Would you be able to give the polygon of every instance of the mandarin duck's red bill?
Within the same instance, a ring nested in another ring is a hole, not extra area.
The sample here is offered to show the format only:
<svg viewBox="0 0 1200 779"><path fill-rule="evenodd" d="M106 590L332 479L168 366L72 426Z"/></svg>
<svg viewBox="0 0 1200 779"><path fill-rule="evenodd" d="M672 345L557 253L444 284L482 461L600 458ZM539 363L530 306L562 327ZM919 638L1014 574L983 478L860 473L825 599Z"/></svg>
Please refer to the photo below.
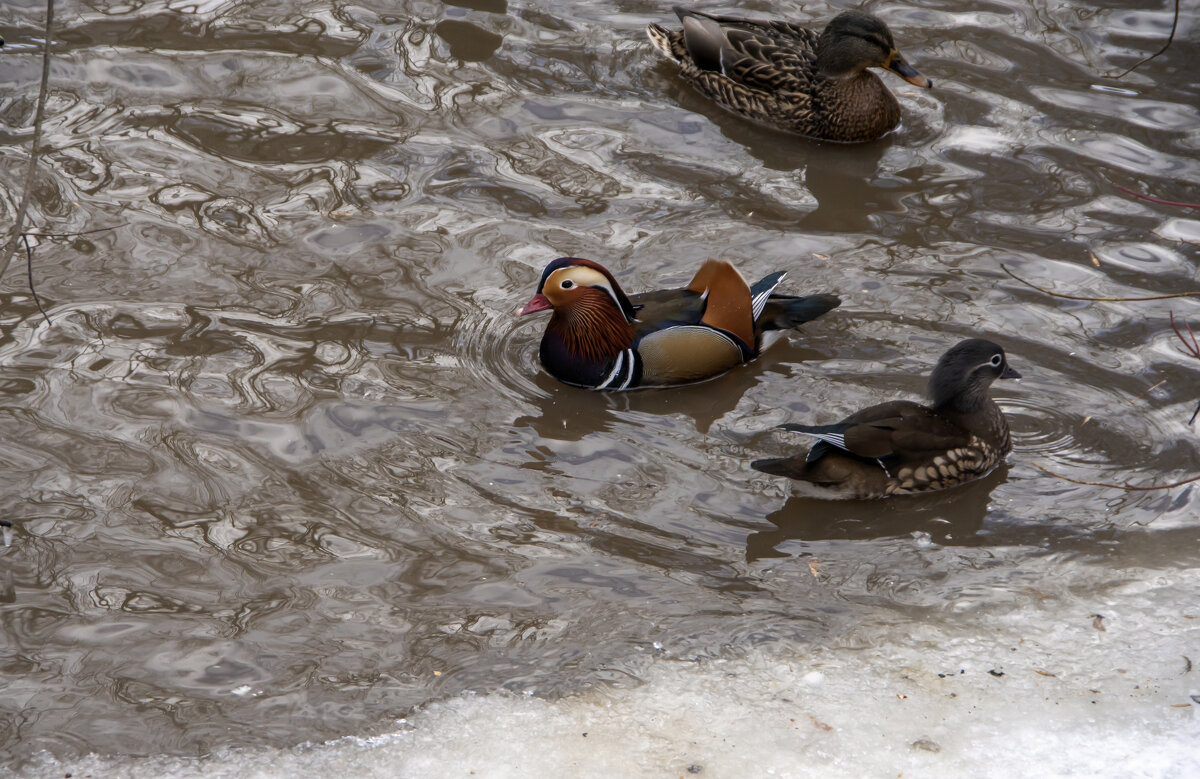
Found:
<svg viewBox="0 0 1200 779"><path fill-rule="evenodd" d="M758 356L764 331L789 329L816 318L841 304L839 298L829 293L794 298L772 292L786 274L777 272L750 286L730 263L714 260L707 261L686 288L626 295L610 272L594 261L577 258L559 258L546 265L536 294L518 313L524 315L552 309L553 313L540 343L539 361L550 374L564 383L599 390L621 390L680 384L707 379Z"/></svg>
<svg viewBox="0 0 1200 779"><path fill-rule="evenodd" d="M986 476L1012 449L1009 427L1000 407L989 397L988 389L996 378L1020 378L1020 374L1008 365L1003 348L984 339L968 339L957 344L942 356L931 375L929 390L933 405L927 406L908 401L893 401L862 410L833 425L784 424L781 428L819 439L807 452L791 457L753 461L750 466L763 472L798 480L797 494L828 499L866 499L917 493L947 488Z"/></svg>
<svg viewBox="0 0 1200 779"><path fill-rule="evenodd" d="M716 15L675 7L683 29L671 30L655 23L647 27L648 38L660 53L679 65L680 76L701 93L729 111L762 124L809 137L841 142L861 142L875 139L894 129L901 120L900 106L883 81L869 68L887 69L917 87L930 88L933 84L902 57L887 26L878 17L859 11L846 11L833 18L821 33L783 20L759 20Z"/></svg>

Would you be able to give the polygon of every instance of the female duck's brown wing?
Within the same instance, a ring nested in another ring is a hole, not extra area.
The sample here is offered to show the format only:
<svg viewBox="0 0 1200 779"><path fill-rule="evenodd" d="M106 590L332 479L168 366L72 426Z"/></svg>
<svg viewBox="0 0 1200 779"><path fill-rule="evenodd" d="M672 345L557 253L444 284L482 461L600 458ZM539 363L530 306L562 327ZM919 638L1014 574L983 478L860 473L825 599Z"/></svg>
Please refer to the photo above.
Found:
<svg viewBox="0 0 1200 779"><path fill-rule="evenodd" d="M769 92L807 92L813 87L813 76L816 72L816 33L784 21L758 21L715 16L693 11L679 11L683 27L681 43L695 67L701 71L724 76L749 88Z"/></svg>
<svg viewBox="0 0 1200 779"><path fill-rule="evenodd" d="M931 408L909 401L894 401L858 411L837 424L816 426L791 424L781 425L785 429L817 437L820 441L810 449L806 460L811 463L833 450L838 449L869 459L896 458L900 460L920 457L965 446L970 443L970 434L959 426L935 413Z"/></svg>

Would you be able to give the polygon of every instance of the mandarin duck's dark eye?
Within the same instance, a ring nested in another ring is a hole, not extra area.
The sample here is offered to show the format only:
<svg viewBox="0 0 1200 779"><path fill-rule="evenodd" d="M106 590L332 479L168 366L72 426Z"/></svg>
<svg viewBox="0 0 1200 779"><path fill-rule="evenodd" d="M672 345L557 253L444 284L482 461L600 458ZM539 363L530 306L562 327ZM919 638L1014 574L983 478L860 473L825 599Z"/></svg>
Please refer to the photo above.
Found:
<svg viewBox="0 0 1200 779"><path fill-rule="evenodd" d="M560 285L562 289L569 289L575 286L573 281L569 279L562 281Z"/></svg>
<svg viewBox="0 0 1200 779"><path fill-rule="evenodd" d="M990 364L995 367L999 367L1002 363L1002 359L1001 355L997 354L992 357L990 361Z"/></svg>

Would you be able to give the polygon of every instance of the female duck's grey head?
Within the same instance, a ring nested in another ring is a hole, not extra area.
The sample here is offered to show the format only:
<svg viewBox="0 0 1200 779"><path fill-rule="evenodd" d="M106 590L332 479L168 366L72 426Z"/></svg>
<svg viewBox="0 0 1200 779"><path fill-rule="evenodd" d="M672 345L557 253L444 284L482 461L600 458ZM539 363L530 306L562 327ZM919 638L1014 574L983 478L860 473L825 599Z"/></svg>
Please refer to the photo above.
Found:
<svg viewBox="0 0 1200 779"><path fill-rule="evenodd" d="M935 408L951 407L960 412L971 412L982 406L988 398L988 388L996 378L1021 378L1020 374L1008 365L1004 351L998 344L982 339L967 339L954 346L942 356L933 370L929 384L929 392Z"/></svg>
<svg viewBox="0 0 1200 779"><path fill-rule="evenodd" d="M816 49L818 69L823 77L834 80L842 80L855 76L867 67L881 67L892 71L910 83L923 88L932 88L932 82L907 63L896 47L892 34L885 24L873 15L858 11L846 11L831 20L820 35Z"/></svg>

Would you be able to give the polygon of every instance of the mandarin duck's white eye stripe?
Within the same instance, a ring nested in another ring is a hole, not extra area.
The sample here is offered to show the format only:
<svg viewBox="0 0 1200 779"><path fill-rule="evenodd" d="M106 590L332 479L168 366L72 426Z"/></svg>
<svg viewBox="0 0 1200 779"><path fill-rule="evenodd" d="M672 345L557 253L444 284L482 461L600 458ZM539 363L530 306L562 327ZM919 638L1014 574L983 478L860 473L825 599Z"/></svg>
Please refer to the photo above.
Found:
<svg viewBox="0 0 1200 779"><path fill-rule="evenodd" d="M618 297L616 293L606 281L605 283L594 286L598 286L608 294L618 309L624 311L622 302Z"/></svg>

